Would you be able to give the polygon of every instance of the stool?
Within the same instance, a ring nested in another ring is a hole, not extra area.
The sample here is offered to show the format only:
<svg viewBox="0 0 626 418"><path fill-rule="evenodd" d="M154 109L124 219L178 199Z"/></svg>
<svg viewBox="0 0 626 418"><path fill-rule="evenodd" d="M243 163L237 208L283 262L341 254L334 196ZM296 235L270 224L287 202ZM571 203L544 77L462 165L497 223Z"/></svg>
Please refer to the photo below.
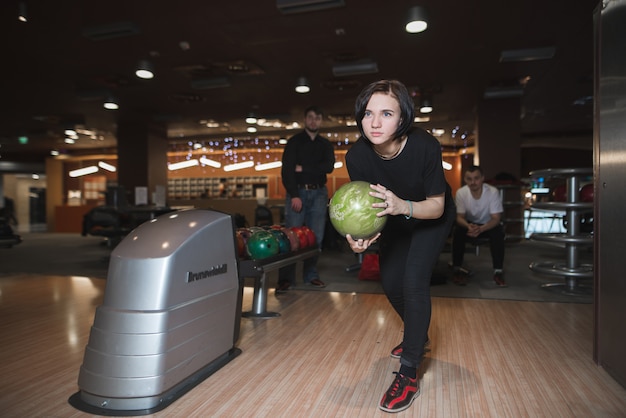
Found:
<svg viewBox="0 0 626 418"><path fill-rule="evenodd" d="M482 237L484 238L475 238L467 241L470 245L474 246L475 254L477 256L479 256L480 252L480 246L487 244L489 244L489 240L490 239Z"/></svg>

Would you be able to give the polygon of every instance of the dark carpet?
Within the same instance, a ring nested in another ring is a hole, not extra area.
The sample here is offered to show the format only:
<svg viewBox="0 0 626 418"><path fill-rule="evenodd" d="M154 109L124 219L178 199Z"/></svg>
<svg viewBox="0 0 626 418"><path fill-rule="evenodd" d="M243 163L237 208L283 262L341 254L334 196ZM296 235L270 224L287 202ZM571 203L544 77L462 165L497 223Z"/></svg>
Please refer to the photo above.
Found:
<svg viewBox="0 0 626 418"><path fill-rule="evenodd" d="M505 259L505 278L509 287L501 288L493 283L490 253L487 245L482 247L478 256L470 247L465 257L465 266L473 272L466 286L458 286L451 283L452 272L449 266L451 254L444 250L434 271L431 293L433 297L444 297L574 303L592 303L591 280L580 283L589 286L588 291L575 295L565 294L562 287L550 288L542 287L543 283L564 282L563 277L546 277L533 272L528 267L531 262L551 260L559 261L565 258L565 248L531 241L507 243ZM93 278L106 279L111 248L102 238L71 234L49 233L22 233L23 242L11 248L0 248L0 277L24 273L29 274L72 276L84 276ZM357 257L340 243L333 248L322 251L318 266L321 278L328 286L321 289L296 283L294 289L300 290L365 293L382 293L380 281L358 280L359 270L347 272L345 268L356 263ZM591 263L593 258L590 249L580 249L580 262ZM247 286L252 284L251 280L245 280Z"/></svg>

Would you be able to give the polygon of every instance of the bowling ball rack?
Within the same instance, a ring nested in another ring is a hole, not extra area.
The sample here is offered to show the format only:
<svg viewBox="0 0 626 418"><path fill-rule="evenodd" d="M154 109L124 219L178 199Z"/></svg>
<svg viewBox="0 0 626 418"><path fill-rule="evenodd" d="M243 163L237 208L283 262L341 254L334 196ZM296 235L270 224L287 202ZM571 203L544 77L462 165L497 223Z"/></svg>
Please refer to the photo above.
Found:
<svg viewBox="0 0 626 418"><path fill-rule="evenodd" d="M254 318L272 318L280 316L280 313L267 311L267 298L269 286L269 274L276 272L281 268L292 264L296 264L296 277L302 277L303 271L303 261L314 256L319 254L319 247L316 245L296 252L281 254L264 259L258 260L240 260L239 269L239 273L240 279L249 278L254 278L254 288L252 310L241 313L243 317Z"/></svg>

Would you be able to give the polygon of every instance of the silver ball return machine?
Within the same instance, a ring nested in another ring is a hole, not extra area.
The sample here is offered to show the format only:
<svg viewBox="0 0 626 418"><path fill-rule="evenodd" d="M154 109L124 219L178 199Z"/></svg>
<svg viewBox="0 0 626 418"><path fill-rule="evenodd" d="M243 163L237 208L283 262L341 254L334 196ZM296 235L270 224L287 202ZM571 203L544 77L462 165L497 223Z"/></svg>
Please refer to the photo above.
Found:
<svg viewBox="0 0 626 418"><path fill-rule="evenodd" d="M113 416L134 416L151 414L164 409L241 353L235 345L239 337L241 317L272 318L280 314L267 311L268 275L289 264L296 264L297 273L302 274L302 261L319 253L317 246L294 253L282 254L263 260L240 260L237 256L234 222L230 215L216 211L192 209L164 214L139 226L123 239L112 252L103 302L97 309L78 379L79 391L71 396L68 402L77 409L94 415ZM254 278L253 311L242 313L243 286L245 277Z"/></svg>

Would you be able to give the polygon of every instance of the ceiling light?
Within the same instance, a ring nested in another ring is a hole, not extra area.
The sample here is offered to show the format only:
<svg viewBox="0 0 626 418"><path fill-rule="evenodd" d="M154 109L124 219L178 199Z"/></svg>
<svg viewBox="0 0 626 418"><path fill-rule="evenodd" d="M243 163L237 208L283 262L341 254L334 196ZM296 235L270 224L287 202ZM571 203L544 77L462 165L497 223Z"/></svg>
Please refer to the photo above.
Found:
<svg viewBox="0 0 626 418"><path fill-rule="evenodd" d="M431 121L429 116L416 116L414 119L414 123L423 123Z"/></svg>
<svg viewBox="0 0 626 418"><path fill-rule="evenodd" d="M70 177L78 177L98 172L98 167L96 166L90 166L70 171L69 174Z"/></svg>
<svg viewBox="0 0 626 418"><path fill-rule="evenodd" d="M431 113L433 110L432 99L427 97L423 97L421 100L420 107L419 109L421 113Z"/></svg>
<svg viewBox="0 0 626 418"><path fill-rule="evenodd" d="M442 160L442 165L445 170L452 170L453 166L448 162Z"/></svg>
<svg viewBox="0 0 626 418"><path fill-rule="evenodd" d="M152 79L154 76L154 70L153 66L151 62L147 60L141 60L135 73L137 77L144 79Z"/></svg>
<svg viewBox="0 0 626 418"><path fill-rule="evenodd" d="M282 167L282 162L280 161L276 161L272 162L266 163L256 165L255 168L256 171L260 171L277 168Z"/></svg>
<svg viewBox="0 0 626 418"><path fill-rule="evenodd" d="M65 135L70 136L72 137L77 136L77 131L71 128L67 128L69 129L65 129L65 132L64 130Z"/></svg>
<svg viewBox="0 0 626 418"><path fill-rule="evenodd" d="M245 130L249 133L253 133L257 132L257 128L253 126L250 126Z"/></svg>
<svg viewBox="0 0 626 418"><path fill-rule="evenodd" d="M172 171L195 166L199 165L199 163L197 159L193 159L191 160L187 160L175 163L172 163L168 164L168 170Z"/></svg>
<svg viewBox="0 0 626 418"><path fill-rule="evenodd" d="M28 19L27 14L26 6L25 2L20 2L18 6L19 6L18 16L18 20L22 22L27 22Z"/></svg>
<svg viewBox="0 0 626 418"><path fill-rule="evenodd" d="M299 77L296 84L295 91L302 94L310 92L310 87L308 81L305 77Z"/></svg>
<svg viewBox="0 0 626 418"><path fill-rule="evenodd" d="M68 144L73 144L75 143L75 139L68 137L67 136L64 140L65 143Z"/></svg>
<svg viewBox="0 0 626 418"><path fill-rule="evenodd" d="M99 161L98 163L98 167L99 167L110 172L116 172L116 167L112 165L102 161Z"/></svg>
<svg viewBox="0 0 626 418"><path fill-rule="evenodd" d="M201 157L199 160L202 164L216 168L220 168L221 167L221 163L217 161L209 159L205 157Z"/></svg>
<svg viewBox="0 0 626 418"><path fill-rule="evenodd" d="M249 124L253 124L257 123L257 119L254 113L249 113L245 120L245 122Z"/></svg>
<svg viewBox="0 0 626 418"><path fill-rule="evenodd" d="M103 104L103 107L108 110L115 110L119 109L119 106L116 99L110 96L106 98Z"/></svg>
<svg viewBox="0 0 626 418"><path fill-rule="evenodd" d="M419 6L415 6L409 9L409 18L407 23L404 29L409 33L417 33L422 32L426 29L428 25L427 20L427 16L426 12L424 8Z"/></svg>
<svg viewBox="0 0 626 418"><path fill-rule="evenodd" d="M334 168L337 169L342 168L343 166L343 162L339 161L336 161L334 164Z"/></svg>
<svg viewBox="0 0 626 418"><path fill-rule="evenodd" d="M224 166L224 171L228 172L242 169L247 168L254 166L254 162L252 161L245 161L247 162L236 163Z"/></svg>

